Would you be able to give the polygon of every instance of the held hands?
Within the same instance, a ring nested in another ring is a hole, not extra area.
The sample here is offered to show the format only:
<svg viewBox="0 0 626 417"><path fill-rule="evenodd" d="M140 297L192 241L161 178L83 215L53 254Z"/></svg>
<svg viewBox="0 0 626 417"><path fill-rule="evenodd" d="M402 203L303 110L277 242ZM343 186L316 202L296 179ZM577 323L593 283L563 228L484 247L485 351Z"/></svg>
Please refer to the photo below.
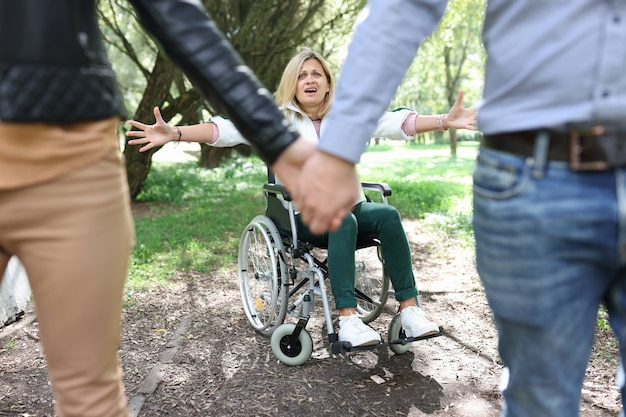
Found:
<svg viewBox="0 0 626 417"><path fill-rule="evenodd" d="M456 101L448 113L446 118L444 118L444 126L447 130L449 128L458 129L477 130L476 123L476 107L464 108L462 104L464 94L463 90L459 90L458 96Z"/></svg>
<svg viewBox="0 0 626 417"><path fill-rule="evenodd" d="M171 126L165 122L161 115L160 111L158 107L154 107L154 112L156 123L152 125L147 125L134 120L129 120L128 123L132 126L140 130L132 130L127 132L125 136L137 138L127 141L131 145L144 145L139 150L140 152L144 152L153 148L164 145L170 141L179 139L178 133L175 127Z"/></svg>
<svg viewBox="0 0 626 417"><path fill-rule="evenodd" d="M319 151L314 143L299 138L282 153L271 168L285 185L295 203L300 211L302 221L307 225L312 233L319 234L336 230L342 223L343 219L351 210L359 195L360 184L354 164L326 153Z"/></svg>
<svg viewBox="0 0 626 417"><path fill-rule="evenodd" d="M359 195L360 184L354 164L332 155L318 150L305 162L297 180L298 197L296 203L301 213L301 218L313 234L321 234L329 230L334 231L340 226L345 216L349 214Z"/></svg>

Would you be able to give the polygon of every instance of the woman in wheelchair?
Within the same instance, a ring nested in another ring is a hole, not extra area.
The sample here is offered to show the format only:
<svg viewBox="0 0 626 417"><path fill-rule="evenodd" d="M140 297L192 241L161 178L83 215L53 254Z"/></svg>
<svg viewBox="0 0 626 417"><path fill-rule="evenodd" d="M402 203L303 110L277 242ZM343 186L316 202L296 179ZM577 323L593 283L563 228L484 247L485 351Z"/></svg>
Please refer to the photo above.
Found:
<svg viewBox="0 0 626 417"><path fill-rule="evenodd" d="M302 240L312 243L325 242L328 246L328 269L332 292L339 315L339 341L350 341L353 347L381 343L381 335L360 320L356 313L357 300L355 294L355 255L357 236L378 236L389 277L400 305L402 326L408 337L417 337L439 332L439 326L428 319L417 303L418 292L413 274L410 250L398 211L390 205L367 201L363 195L338 229L323 236L314 236L298 218L298 233ZM277 103L305 139L317 142L324 118L330 112L335 86L334 77L325 59L319 54L309 49L304 49L295 55L287 64L275 95ZM247 142L228 119L218 116L211 118L207 123L185 126L172 126L165 123L158 108L154 109L156 124L148 125L135 121L128 122L140 130L127 132L128 136L137 138L129 141L130 145L142 145L141 152L171 141L181 140L206 143L212 146L228 147ZM463 94L461 90L456 101L447 114L425 116L407 108L385 113L379 121L375 136L398 140L409 140L417 133L451 128L460 129L472 129L475 124L475 109L462 107Z"/></svg>

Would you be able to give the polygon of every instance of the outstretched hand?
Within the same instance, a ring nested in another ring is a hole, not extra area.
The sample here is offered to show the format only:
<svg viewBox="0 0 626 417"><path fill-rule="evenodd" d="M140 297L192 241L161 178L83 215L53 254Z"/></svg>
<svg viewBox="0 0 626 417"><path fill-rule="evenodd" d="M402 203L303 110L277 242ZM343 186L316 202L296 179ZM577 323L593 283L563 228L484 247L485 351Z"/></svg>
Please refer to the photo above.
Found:
<svg viewBox="0 0 626 417"><path fill-rule="evenodd" d="M448 113L445 127L448 128L458 129L477 130L476 121L476 107L464 108L462 104L464 94L463 90L459 90L458 96L456 101Z"/></svg>
<svg viewBox="0 0 626 417"><path fill-rule="evenodd" d="M149 125L133 120L128 121L129 124L139 130L131 130L126 133L126 136L130 138L138 138L127 141L131 145L144 145L139 150L140 152L144 152L153 148L158 147L178 138L178 134L175 128L166 123L162 117L158 107L154 107L155 124Z"/></svg>

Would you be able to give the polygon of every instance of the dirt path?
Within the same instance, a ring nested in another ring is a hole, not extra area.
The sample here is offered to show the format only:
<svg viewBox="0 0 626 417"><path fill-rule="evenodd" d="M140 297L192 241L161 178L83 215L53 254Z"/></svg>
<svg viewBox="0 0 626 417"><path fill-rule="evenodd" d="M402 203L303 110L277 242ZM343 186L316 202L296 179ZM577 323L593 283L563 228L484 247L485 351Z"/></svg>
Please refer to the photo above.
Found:
<svg viewBox="0 0 626 417"><path fill-rule="evenodd" d="M421 232L420 222L405 222L414 257L414 268L424 307L430 317L445 326L445 336L415 343L405 355L395 355L388 349L349 354L333 357L328 353L320 308L314 314L315 320L309 327L314 343L313 357L301 367L290 367L279 363L272 353L269 340L252 331L242 311L235 270L205 277L182 271L172 286L136 295L124 314L124 331L120 355L124 370L131 417L178 416L303 416L438 416L499 417L501 396L497 389L501 368L496 349L496 334L470 255L437 235ZM15 324L0 334L0 416L35 417L53 416L51 395L37 333L37 322ZM617 416L619 396L613 376L616 358L604 353L592 360L583 392L582 417ZM385 312L372 325L384 335L397 304L391 299Z"/></svg>

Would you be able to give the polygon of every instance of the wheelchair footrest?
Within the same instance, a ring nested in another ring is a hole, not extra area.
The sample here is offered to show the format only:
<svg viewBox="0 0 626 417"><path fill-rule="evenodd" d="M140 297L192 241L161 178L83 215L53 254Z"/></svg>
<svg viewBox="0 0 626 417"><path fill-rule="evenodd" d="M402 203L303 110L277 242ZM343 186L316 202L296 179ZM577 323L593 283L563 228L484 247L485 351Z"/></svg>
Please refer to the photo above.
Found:
<svg viewBox="0 0 626 417"><path fill-rule="evenodd" d="M339 354L360 351L364 351L378 349L383 348L388 346L388 344L383 342L376 344L372 345L356 346L352 346L351 342L345 341L339 341L331 343L331 349L332 353L336 355Z"/></svg>
<svg viewBox="0 0 626 417"><path fill-rule="evenodd" d="M443 335L443 327L439 326L439 332L422 336L416 337L408 337L400 339L393 340L389 343L392 344L401 344L403 345L411 343L416 341L429 339L431 338L438 337Z"/></svg>
<svg viewBox="0 0 626 417"><path fill-rule="evenodd" d="M331 352L335 355L352 351L352 345L350 342L346 341L340 341L336 340L336 341L330 343L331 347Z"/></svg>
<svg viewBox="0 0 626 417"><path fill-rule="evenodd" d="M353 352L361 351L365 351L377 349L384 348L388 346L388 343L382 342L381 343L372 345L368 345L358 346L352 347L350 351Z"/></svg>
<svg viewBox="0 0 626 417"><path fill-rule="evenodd" d="M350 342L345 341L343 342L338 341L331 344L331 350L332 354L336 355L344 353L373 350L383 348L388 346L388 343L381 342L377 344L371 345L356 346L352 346Z"/></svg>
<svg viewBox="0 0 626 417"><path fill-rule="evenodd" d="M354 346L348 341L331 341L330 345L332 354L336 355L344 353L373 350L388 347L393 344L399 344L404 345L418 341L438 337L443 335L443 327L439 326L439 333L437 333L416 337L408 337L400 339L395 339L388 343L384 342L372 345Z"/></svg>

